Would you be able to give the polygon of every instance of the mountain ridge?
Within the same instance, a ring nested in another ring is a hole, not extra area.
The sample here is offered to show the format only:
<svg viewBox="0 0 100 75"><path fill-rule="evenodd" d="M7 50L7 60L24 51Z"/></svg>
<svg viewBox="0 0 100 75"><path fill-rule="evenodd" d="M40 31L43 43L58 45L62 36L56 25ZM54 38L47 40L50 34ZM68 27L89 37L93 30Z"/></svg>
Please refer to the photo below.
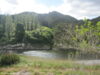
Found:
<svg viewBox="0 0 100 75"><path fill-rule="evenodd" d="M65 25L70 24L74 25L79 24L80 25L84 23L83 20L79 20L74 17L73 17L69 15L65 15L59 12L55 11L47 13L43 14L39 14L34 12L23 12L18 14L10 15L12 17L13 21L17 23L21 23L22 21L22 24L28 25L32 25L32 24L36 25L40 25L38 24L49 27L53 27L59 24L67 24ZM89 18L88 20L93 22L93 24L96 24L99 20L100 22L100 16L97 17L90 20ZM4 15L0 16L0 17L4 16L8 16L7 15Z"/></svg>
<svg viewBox="0 0 100 75"><path fill-rule="evenodd" d="M66 16L71 16L72 17L74 16L64 14L60 12L56 11L54 11L46 13L40 13L34 12L26 11L24 12L19 13L15 14L11 14L13 15L26 14L41 14L41 15L54 13L58 13ZM96 16L98 17L90 18L92 19L86 18L90 20L100 17L100 16ZM80 20L84 20L82 19L78 19L74 17L75 19ZM1 15L7 15L5 14L0 14Z"/></svg>

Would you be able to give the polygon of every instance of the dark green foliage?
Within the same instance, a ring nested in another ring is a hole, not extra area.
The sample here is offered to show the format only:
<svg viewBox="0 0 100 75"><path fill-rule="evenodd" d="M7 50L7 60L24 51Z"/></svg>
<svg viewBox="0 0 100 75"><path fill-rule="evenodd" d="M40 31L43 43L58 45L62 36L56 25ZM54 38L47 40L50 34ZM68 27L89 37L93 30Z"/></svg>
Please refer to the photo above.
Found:
<svg viewBox="0 0 100 75"><path fill-rule="evenodd" d="M55 11L47 14L39 14L32 12L26 12L18 14L12 15L0 15L0 44L9 44L24 43L39 44L43 44L48 45L52 48L54 44L55 43L56 43L55 45L66 47L84 47L94 46L99 45L100 41L100 23L96 23L99 21L100 21L100 17L90 20L94 22L93 23L89 22L85 22L85 24L83 20L78 20L73 17L66 15L60 14L62 13L56 12ZM77 26L75 25L78 24ZM53 29L55 30L52 30Z"/></svg>
<svg viewBox="0 0 100 75"><path fill-rule="evenodd" d="M30 31L26 31L25 40L26 41L29 43L36 44L45 44L50 46L51 48L53 44L53 30L47 27L42 26L42 27L35 29L37 30Z"/></svg>
<svg viewBox="0 0 100 75"><path fill-rule="evenodd" d="M1 24L0 24L0 40L4 35L3 25Z"/></svg>
<svg viewBox="0 0 100 75"><path fill-rule="evenodd" d="M15 34L15 38L17 43L19 43L23 42L25 33L24 26L23 24L17 24Z"/></svg>
<svg viewBox="0 0 100 75"><path fill-rule="evenodd" d="M1 66L5 66L15 64L19 62L20 60L19 56L16 54L11 53L7 53L0 56L0 64Z"/></svg>

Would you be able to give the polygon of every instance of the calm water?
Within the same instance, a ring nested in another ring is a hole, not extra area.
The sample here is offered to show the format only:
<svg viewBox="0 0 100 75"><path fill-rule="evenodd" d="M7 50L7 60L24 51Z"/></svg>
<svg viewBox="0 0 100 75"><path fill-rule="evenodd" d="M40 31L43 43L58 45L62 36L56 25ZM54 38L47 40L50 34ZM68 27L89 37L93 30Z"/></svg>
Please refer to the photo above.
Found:
<svg viewBox="0 0 100 75"><path fill-rule="evenodd" d="M44 51L46 50L41 51L37 50L39 51L35 50L37 51L26 51L22 53L22 54L30 56L40 57L41 58L54 59L73 59L86 60L95 60L100 59L100 54L96 54L84 53L83 54L81 53L76 52L62 51Z"/></svg>

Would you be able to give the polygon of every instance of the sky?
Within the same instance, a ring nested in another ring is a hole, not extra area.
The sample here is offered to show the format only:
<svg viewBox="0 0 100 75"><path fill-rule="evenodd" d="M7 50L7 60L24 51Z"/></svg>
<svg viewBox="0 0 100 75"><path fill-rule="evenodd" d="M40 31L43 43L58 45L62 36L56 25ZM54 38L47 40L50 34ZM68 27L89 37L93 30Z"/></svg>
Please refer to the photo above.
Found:
<svg viewBox="0 0 100 75"><path fill-rule="evenodd" d="M72 16L78 19L90 18L89 19L99 16L100 16L100 0L0 0L0 14L15 14L23 12L28 12L29 10L29 12L44 13L48 13L53 11L57 11L63 14Z"/></svg>

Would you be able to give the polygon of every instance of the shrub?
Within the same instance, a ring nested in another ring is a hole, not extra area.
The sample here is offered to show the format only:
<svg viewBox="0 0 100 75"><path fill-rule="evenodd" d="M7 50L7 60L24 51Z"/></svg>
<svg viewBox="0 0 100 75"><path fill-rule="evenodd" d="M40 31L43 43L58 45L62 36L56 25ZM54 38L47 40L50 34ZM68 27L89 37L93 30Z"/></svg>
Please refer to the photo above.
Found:
<svg viewBox="0 0 100 75"><path fill-rule="evenodd" d="M3 66L5 66L15 64L19 62L20 60L19 56L16 54L10 53L6 54L8 53L1 55L0 61L0 65Z"/></svg>

